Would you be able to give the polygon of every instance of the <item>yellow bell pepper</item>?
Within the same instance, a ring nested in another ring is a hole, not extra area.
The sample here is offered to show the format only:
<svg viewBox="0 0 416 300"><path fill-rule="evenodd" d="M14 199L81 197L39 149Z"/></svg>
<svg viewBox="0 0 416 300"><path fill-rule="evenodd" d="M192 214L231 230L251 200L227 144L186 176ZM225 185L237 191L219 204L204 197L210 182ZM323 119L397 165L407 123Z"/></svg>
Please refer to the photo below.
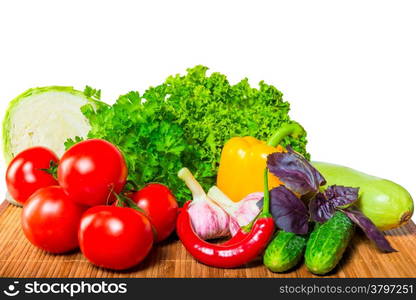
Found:
<svg viewBox="0 0 416 300"><path fill-rule="evenodd" d="M232 138L225 144L221 154L220 164L217 176L217 185L229 198L235 202L239 201L249 194L255 192L262 192L264 183L264 171L266 167L267 156L274 152L282 152L286 150L278 144L288 135L296 137L303 133L303 128L297 123L286 124L279 128L267 143L250 136ZM268 174L269 190L283 184L277 177L270 173Z"/></svg>

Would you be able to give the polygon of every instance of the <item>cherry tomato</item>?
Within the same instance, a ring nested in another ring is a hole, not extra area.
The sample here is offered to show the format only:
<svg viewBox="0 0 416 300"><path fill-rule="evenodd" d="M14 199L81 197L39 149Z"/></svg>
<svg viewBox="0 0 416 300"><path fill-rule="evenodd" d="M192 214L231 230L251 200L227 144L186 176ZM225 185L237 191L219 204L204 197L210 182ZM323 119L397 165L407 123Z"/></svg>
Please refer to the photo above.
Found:
<svg viewBox="0 0 416 300"><path fill-rule="evenodd" d="M145 215L131 208L126 207L108 206L101 205L90 208L87 210L82 218L78 236L80 244L80 248L85 257L92 263L101 267L117 270L127 269L136 265L142 261L147 255L151 249L153 244L153 235L151 223Z"/></svg>
<svg viewBox="0 0 416 300"><path fill-rule="evenodd" d="M136 204L142 209L149 218L157 233L156 242L159 242L167 238L173 231L175 229L176 219L178 211L178 204L172 192L164 185L156 183L152 183L147 185L142 189L132 195L131 197Z"/></svg>
<svg viewBox="0 0 416 300"><path fill-rule="evenodd" d="M6 183L9 194L19 203L24 204L31 195L40 188L58 184L52 175L41 169L49 169L51 161L56 162L58 161L58 157L50 150L43 147L38 146L36 147L29 148L19 153L10 163L6 172Z"/></svg>
<svg viewBox="0 0 416 300"><path fill-rule="evenodd" d="M110 203L115 200L112 191L119 194L125 184L127 176L127 169L125 161L119 150L112 144L104 140L98 139L91 139L76 144L65 152L60 161L58 168L58 181L72 199L78 203L90 206Z"/></svg>
<svg viewBox="0 0 416 300"><path fill-rule="evenodd" d="M25 235L32 244L44 250L54 253L64 253L78 248L78 241L77 234L81 218L86 208L74 203L68 196L60 186L51 186L40 189L31 196L23 207L22 218L22 227Z"/></svg>

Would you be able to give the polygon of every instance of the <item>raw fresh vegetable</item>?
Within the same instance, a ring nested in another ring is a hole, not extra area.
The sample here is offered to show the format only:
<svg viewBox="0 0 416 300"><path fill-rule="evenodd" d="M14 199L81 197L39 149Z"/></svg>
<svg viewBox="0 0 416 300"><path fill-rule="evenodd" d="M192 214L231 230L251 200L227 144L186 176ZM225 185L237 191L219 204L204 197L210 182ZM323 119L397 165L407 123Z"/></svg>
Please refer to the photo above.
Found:
<svg viewBox="0 0 416 300"><path fill-rule="evenodd" d="M71 201L68 196L60 186L51 186L40 189L33 194L24 205L22 215L22 228L25 235L32 244L46 251L54 253L64 253L78 248L78 241L77 234L81 218L85 208Z"/></svg>
<svg viewBox="0 0 416 300"><path fill-rule="evenodd" d="M232 217L237 221L240 226L245 226L252 222L255 217L260 213L260 209L257 204L263 197L263 192L252 193L246 196L245 198L238 202L235 202L228 198L217 186L214 186L209 189L208 193L208 197L214 201L218 205L222 208Z"/></svg>
<svg viewBox="0 0 416 300"><path fill-rule="evenodd" d="M127 168L123 157L119 150L113 145L105 140L95 139L91 139L76 144L65 152L60 161L58 168L58 182L70 196L73 200L81 204L91 206L110 203L115 199L113 193L120 193L126 182L127 174Z"/></svg>
<svg viewBox="0 0 416 300"><path fill-rule="evenodd" d="M122 270L130 268L141 262L151 250L153 243L153 234L151 224L147 217L143 214L129 207L103 206L99 205L88 209L83 216L81 222L79 232L79 241L81 250L85 257L92 263L101 267L117 270Z"/></svg>
<svg viewBox="0 0 416 300"><path fill-rule="evenodd" d="M266 166L264 156L277 151L283 151L282 146L273 147L269 146L264 142L250 136L244 137L235 137L230 139L224 146L221 156L220 165L218 170L217 183L218 187L234 202L239 202L248 194L259 192L262 190L262 182L258 179ZM283 183L276 177L269 173L269 189L280 185Z"/></svg>
<svg viewBox="0 0 416 300"><path fill-rule="evenodd" d="M144 212L154 227L157 233L155 242L159 242L167 238L173 231L175 229L176 219L178 211L178 205L174 196L169 189L169 188L164 185L156 183L151 183L132 195L133 200Z"/></svg>
<svg viewBox="0 0 416 300"><path fill-rule="evenodd" d="M309 271L313 273L322 275L328 273L337 265L350 241L354 231L354 223L342 212L336 211L332 218L322 224L317 223L315 229L313 230L307 243L305 257L305 263Z"/></svg>
<svg viewBox="0 0 416 300"><path fill-rule="evenodd" d="M6 173L6 183L8 191L13 199L17 200L20 204L24 204L30 196L40 188L58 184L53 176L42 169L48 169L51 164L57 164L58 158L52 151L44 147L37 146L25 150L21 152L16 156L13 159L8 166Z"/></svg>
<svg viewBox="0 0 416 300"><path fill-rule="evenodd" d="M279 127L274 128L275 132L266 143L250 136L242 137L235 137L231 139L225 144L221 154L220 166L218 170L217 185L230 199L236 202L241 200L247 195L254 192L261 192L263 188L262 173L266 165L266 156L272 153L285 151L283 147L279 145L288 135L292 138L297 138L302 136L306 133L299 124L295 123L284 124ZM282 184L278 177L269 174L269 189L273 188Z"/></svg>
<svg viewBox="0 0 416 300"><path fill-rule="evenodd" d="M193 230L188 209L189 201L185 204L180 213L177 220L177 233L184 246L191 255L200 262L210 266L225 268L232 268L241 266L251 261L263 252L270 240L275 230L274 222L269 212L269 205L268 182L267 183L268 173L265 168L264 177L265 182L264 187L265 192L263 209L258 219L256 219L249 233L244 237L245 234L240 231L236 236L243 236L244 238L232 243L220 244L211 244L199 238L197 234Z"/></svg>
<svg viewBox="0 0 416 300"><path fill-rule="evenodd" d="M214 185L219 164L221 150L227 140L236 136L252 136L262 140L269 138L273 132L283 124L290 123L289 113L289 103L282 101L282 94L274 87L261 82L258 89L250 87L247 78L232 86L221 73L213 73L207 77L207 67L197 66L189 70L186 76L177 75L169 77L163 84L150 88L141 96L136 92L131 92L120 97L112 107L100 107L96 111L88 105L81 109L89 121L92 127L87 137L105 139L116 145L124 154L129 170L129 179L136 181L140 186L148 182L161 182L169 186L181 204L191 197L190 192L176 175L184 165L192 171L205 190ZM308 156L305 150L306 141L304 131L297 138L287 137L281 142L283 146L290 145L303 155ZM240 181L240 188L245 185Z"/></svg>
<svg viewBox="0 0 416 300"><path fill-rule="evenodd" d="M263 259L264 264L267 268L273 272L285 272L295 267L299 263L303 256L305 250L307 239L307 235L298 235L293 233L280 230L266 249Z"/></svg>
<svg viewBox="0 0 416 300"><path fill-rule="evenodd" d="M236 233L239 229L238 223L219 206L208 197L200 184L196 180L188 168L182 168L178 173L178 177L183 180L190 190L191 190L193 199L188 206L188 211L187 212L191 221L193 229L201 240L211 239L230 236L231 232Z"/></svg>
<svg viewBox="0 0 416 300"><path fill-rule="evenodd" d="M367 216L380 230L389 230L400 226L406 223L410 220L413 213L414 207L413 201L411 195L402 187L394 182L366 174L347 167L321 162L313 162L313 164L323 175L326 179L329 185L342 185L355 187L359 187L359 198L356 205L366 217Z"/></svg>
<svg viewBox="0 0 416 300"><path fill-rule="evenodd" d="M10 102L3 123L3 150L6 164L21 151L34 146L43 146L50 149L60 157L64 151L64 143L68 138L72 138L78 136L85 137L90 129L89 123L86 117L80 112L80 107L88 103L95 107L97 102L92 99L98 97L100 92L87 87L85 93L75 90L71 87L55 86L50 86L30 89L20 95Z"/></svg>

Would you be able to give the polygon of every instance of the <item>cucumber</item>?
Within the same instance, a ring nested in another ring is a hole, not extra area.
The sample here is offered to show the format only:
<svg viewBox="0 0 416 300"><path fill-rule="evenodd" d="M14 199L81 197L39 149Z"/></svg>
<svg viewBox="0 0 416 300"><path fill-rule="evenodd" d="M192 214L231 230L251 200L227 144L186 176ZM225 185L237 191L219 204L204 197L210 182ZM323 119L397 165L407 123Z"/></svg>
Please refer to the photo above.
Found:
<svg viewBox="0 0 416 300"><path fill-rule="evenodd" d="M331 271L339 262L354 233L354 224L344 213L337 211L333 216L333 217L323 224L317 224L311 234L306 246L305 259L305 263L309 271L315 274L323 275Z"/></svg>
<svg viewBox="0 0 416 300"><path fill-rule="evenodd" d="M292 268L297 265L302 258L305 248L307 239L307 235L297 235L293 233L280 230L266 249L263 260L264 264L267 268L273 272L284 272Z"/></svg>

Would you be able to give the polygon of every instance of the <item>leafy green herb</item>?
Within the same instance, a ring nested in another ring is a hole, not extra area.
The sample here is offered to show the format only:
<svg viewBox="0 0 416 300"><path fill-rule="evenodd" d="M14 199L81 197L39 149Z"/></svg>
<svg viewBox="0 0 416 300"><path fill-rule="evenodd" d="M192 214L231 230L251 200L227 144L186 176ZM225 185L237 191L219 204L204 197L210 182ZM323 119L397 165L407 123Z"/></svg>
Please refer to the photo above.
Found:
<svg viewBox="0 0 416 300"><path fill-rule="evenodd" d="M87 85L84 89L83 94L88 97L93 99L94 100L100 100L101 98L101 90L99 89L95 89Z"/></svg>
<svg viewBox="0 0 416 300"><path fill-rule="evenodd" d="M78 136L77 136L73 138L69 138L65 141L64 145L66 150L68 149L75 144L80 142L84 140L82 137Z"/></svg>

